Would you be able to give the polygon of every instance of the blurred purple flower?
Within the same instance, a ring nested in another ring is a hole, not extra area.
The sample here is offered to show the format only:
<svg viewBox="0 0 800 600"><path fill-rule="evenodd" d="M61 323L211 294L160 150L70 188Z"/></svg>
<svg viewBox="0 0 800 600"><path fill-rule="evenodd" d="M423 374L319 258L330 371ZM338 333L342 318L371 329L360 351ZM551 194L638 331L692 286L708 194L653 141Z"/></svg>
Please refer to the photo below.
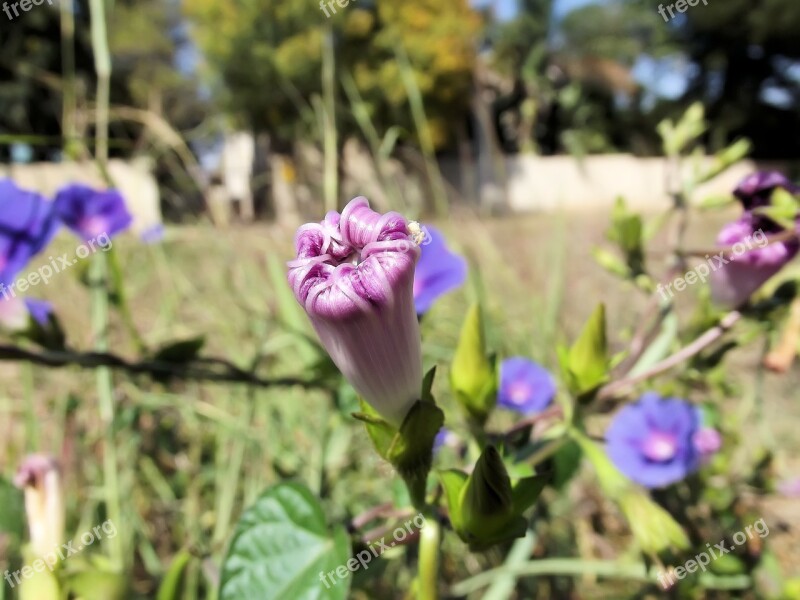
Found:
<svg viewBox="0 0 800 600"><path fill-rule="evenodd" d="M54 201L56 212L64 224L85 241L91 240L105 235L109 238L126 229L130 226L132 218L126 207L124 200L118 191L112 189L99 191L81 184L72 184L61 189L57 194Z"/></svg>
<svg viewBox="0 0 800 600"><path fill-rule="evenodd" d="M616 414L606 433L608 455L619 470L632 480L648 488L664 487L683 479L699 467L701 456L694 444L694 437L701 426L701 412L685 400L674 398L661 399L657 393L644 393L637 403L627 405Z"/></svg>
<svg viewBox="0 0 800 600"><path fill-rule="evenodd" d="M798 478L786 480L780 483L777 488L780 493L785 496L791 498L800 498L800 477Z"/></svg>
<svg viewBox="0 0 800 600"><path fill-rule="evenodd" d="M414 297L417 314L425 314L439 297L463 285L467 276L467 264L464 258L451 252L448 248L444 237L438 230L432 227L427 226L422 229L426 232L426 237L421 246L421 255L416 267L414 282Z"/></svg>
<svg viewBox="0 0 800 600"><path fill-rule="evenodd" d="M692 443L696 451L703 457L709 457L718 452L722 445L722 437L718 430L711 427L705 426L698 429L694 434L692 438Z"/></svg>
<svg viewBox="0 0 800 600"><path fill-rule="evenodd" d="M762 171L751 174L742 180L734 191L734 195L740 200L746 210L749 211L755 208L769 205L772 193L778 188L782 188L793 194L800 194L800 187L793 184L789 179L779 172L773 171Z"/></svg>
<svg viewBox="0 0 800 600"><path fill-rule="evenodd" d="M140 235L140 240L146 244L155 244L161 242L164 238L165 231L163 225L159 223L144 230Z"/></svg>
<svg viewBox="0 0 800 600"><path fill-rule="evenodd" d="M359 394L391 424L399 426L412 406L420 398L422 378L421 340L413 299L413 281L415 264L419 256L419 248L409 232L409 223L395 211L382 215L371 210L367 198L360 197L350 201L341 213L329 212L321 223L310 223L300 227L295 238L296 259L289 263L288 279L297 300L305 309L322 343L339 369Z"/></svg>
<svg viewBox="0 0 800 600"><path fill-rule="evenodd" d="M458 437L451 431L445 427L442 427L434 438L433 450L436 452L444 446L453 446L458 444Z"/></svg>
<svg viewBox="0 0 800 600"><path fill-rule="evenodd" d="M59 223L54 213L54 205L38 193L20 189L13 181L4 178L0 183L0 283L9 284L35 254L41 251L51 240L57 231Z"/></svg>
<svg viewBox="0 0 800 600"><path fill-rule="evenodd" d="M531 414L543 411L554 399L556 392L556 387L554 379L548 371L536 363L524 357L512 357L503 361L500 368L500 384L498 394L498 405L525 414Z"/></svg>
<svg viewBox="0 0 800 600"><path fill-rule="evenodd" d="M39 325L44 326L48 325L50 316L53 312L53 307L51 303L40 299L26 298L24 301L29 314Z"/></svg>
<svg viewBox="0 0 800 600"><path fill-rule="evenodd" d="M739 220L725 225L718 235L717 242L719 247L734 247L731 255L716 259L716 264L710 275L712 298L716 304L729 308L734 308L742 304L768 280L776 274L797 255L800 245L796 238L769 244L767 234L779 233L781 229L769 220L747 212Z"/></svg>

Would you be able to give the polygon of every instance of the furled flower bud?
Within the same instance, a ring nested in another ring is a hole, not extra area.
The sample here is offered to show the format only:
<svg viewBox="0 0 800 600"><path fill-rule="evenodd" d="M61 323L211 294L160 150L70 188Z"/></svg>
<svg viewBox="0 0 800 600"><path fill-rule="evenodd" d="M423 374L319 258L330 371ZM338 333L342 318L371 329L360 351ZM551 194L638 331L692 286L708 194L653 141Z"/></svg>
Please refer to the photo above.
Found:
<svg viewBox="0 0 800 600"><path fill-rule="evenodd" d="M26 458L18 470L14 482L16 486L24 490L26 513L29 527L31 551L38 557L43 557L60 546L64 540L65 518L65 510L60 469L55 459L45 455L31 455Z"/></svg>
<svg viewBox="0 0 800 600"><path fill-rule="evenodd" d="M392 212L382 215L372 211L366 198L359 197L351 200L341 213L329 212L321 223L306 224L299 228L295 240L297 258L289 263L288 279L297 300L304 307L323 345L345 377L362 397L388 422L399 427L411 407L420 397L422 382L421 341L413 294L414 270L420 251L410 233L409 224L399 213Z"/></svg>
<svg viewBox="0 0 800 600"><path fill-rule="evenodd" d="M722 263L710 275L712 299L719 305L728 308L735 308L746 302L752 294L796 256L800 247L796 239L769 243L767 235L781 232L780 228L766 218L762 218L752 213L746 213L740 219L723 227L718 236L717 242L719 246L733 248L729 257L720 257Z"/></svg>

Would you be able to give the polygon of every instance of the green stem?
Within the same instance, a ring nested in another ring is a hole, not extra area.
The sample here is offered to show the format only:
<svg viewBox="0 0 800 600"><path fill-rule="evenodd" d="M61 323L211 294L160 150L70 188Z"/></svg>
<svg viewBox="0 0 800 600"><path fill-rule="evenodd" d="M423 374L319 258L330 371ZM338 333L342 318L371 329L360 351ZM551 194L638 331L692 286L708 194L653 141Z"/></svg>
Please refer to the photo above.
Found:
<svg viewBox="0 0 800 600"><path fill-rule="evenodd" d="M121 507L115 437L115 414L111 370L107 367L97 368L96 375L99 411L104 433L103 469L104 489L107 516L118 528L122 526ZM94 255L91 267L92 297L92 320L95 348L99 353L108 350L109 304L106 279L107 269L106 257L104 253ZM123 551L122 534L108 539L111 557L115 565L120 569L123 565Z"/></svg>
<svg viewBox="0 0 800 600"><path fill-rule="evenodd" d="M434 511L427 511L425 524L420 531L419 560L418 591L418 600L438 600L438 576L440 559L439 558L441 539L441 528Z"/></svg>
<svg viewBox="0 0 800 600"><path fill-rule="evenodd" d="M643 563L622 563L614 561L596 561L567 558L555 558L553 559L544 559L513 566L504 566L486 571L456 584L450 590L450 594L454 596L465 596L488 586L500 575L513 575L518 577L552 575L568 575L572 576L593 575L608 578L648 582L656 582L656 575L654 571L649 572Z"/></svg>

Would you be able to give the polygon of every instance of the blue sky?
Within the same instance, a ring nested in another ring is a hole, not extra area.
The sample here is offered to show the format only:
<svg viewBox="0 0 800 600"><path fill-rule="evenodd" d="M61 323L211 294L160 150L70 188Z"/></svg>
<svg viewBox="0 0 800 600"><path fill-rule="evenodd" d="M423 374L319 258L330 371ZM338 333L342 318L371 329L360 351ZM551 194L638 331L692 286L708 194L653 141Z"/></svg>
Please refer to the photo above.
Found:
<svg viewBox="0 0 800 600"><path fill-rule="evenodd" d="M517 5L517 0L474 0L473 5L480 7L494 4L495 8L500 19L509 19L515 14ZM559 18L568 12L574 9L600 0L556 0L555 13Z"/></svg>

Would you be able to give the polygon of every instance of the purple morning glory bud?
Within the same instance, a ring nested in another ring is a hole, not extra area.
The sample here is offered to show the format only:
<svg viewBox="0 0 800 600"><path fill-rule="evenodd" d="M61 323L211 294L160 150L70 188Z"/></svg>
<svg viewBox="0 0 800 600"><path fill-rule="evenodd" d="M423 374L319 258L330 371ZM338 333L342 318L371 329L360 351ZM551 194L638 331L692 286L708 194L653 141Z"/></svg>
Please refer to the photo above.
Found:
<svg viewBox="0 0 800 600"><path fill-rule="evenodd" d="M769 205L771 196L775 189L782 188L793 194L800 194L800 186L795 185L781 173L774 171L767 171L753 173L742 180L734 191L734 195L740 200L746 210Z"/></svg>
<svg viewBox="0 0 800 600"><path fill-rule="evenodd" d="M447 247L444 236L435 228L427 226L422 229L426 234L425 238L421 243L421 255L416 267L414 282L414 297L417 314L425 314L439 297L463 285L467 276L467 264L464 258L451 252Z"/></svg>
<svg viewBox="0 0 800 600"><path fill-rule="evenodd" d="M781 230L769 221L747 212L739 220L725 225L718 235L717 244L721 247L732 247L731 255L715 258L710 275L711 292L713 301L722 307L733 308L741 305L768 280L776 274L797 255L800 245L796 239L769 244L767 234L777 232Z"/></svg>
<svg viewBox="0 0 800 600"><path fill-rule="evenodd" d="M26 514L30 533L30 544L35 556L42 557L53 552L53 548L58 548L64 540L65 524L65 504L59 464L54 458L44 455L31 455L25 458L14 479L15 485L24 490Z"/></svg>
<svg viewBox="0 0 800 600"><path fill-rule="evenodd" d="M118 191L112 189L99 191L81 184L72 184L61 189L57 194L54 201L56 213L63 223L85 241L95 239L103 235L110 237L125 230L131 225L132 218L127 209L124 200Z"/></svg>
<svg viewBox="0 0 800 600"><path fill-rule="evenodd" d="M694 437L700 427L700 415L696 408L686 401L675 398L663 399L651 392L643 395L638 402L624 407L615 416L606 433L608 455L619 470L632 480L648 488L664 487L681 480L700 466L700 456L694 444Z"/></svg>
<svg viewBox="0 0 800 600"><path fill-rule="evenodd" d="M49 243L56 232L59 224L54 212L53 204L37 193L20 189L13 181L4 178L0 183L0 283L10 283L13 279L25 266L31 257L38 253Z"/></svg>
<svg viewBox="0 0 800 600"><path fill-rule="evenodd" d="M300 227L295 238L296 259L289 263L288 279L296 298L306 311L322 343L339 369L359 394L388 422L399 427L409 410L420 397L422 380L421 340L413 298L414 270L420 251L410 232L419 233L418 225L409 223L398 213L392 212L382 215L370 209L367 199L360 197L350 201L341 213L329 212L321 223L311 223Z"/></svg>
<svg viewBox="0 0 800 600"><path fill-rule="evenodd" d="M525 414L531 414L543 411L554 399L556 392L556 387L554 379L548 371L536 363L524 357L512 357L503 361L500 368L500 384L498 394L498 405Z"/></svg>

